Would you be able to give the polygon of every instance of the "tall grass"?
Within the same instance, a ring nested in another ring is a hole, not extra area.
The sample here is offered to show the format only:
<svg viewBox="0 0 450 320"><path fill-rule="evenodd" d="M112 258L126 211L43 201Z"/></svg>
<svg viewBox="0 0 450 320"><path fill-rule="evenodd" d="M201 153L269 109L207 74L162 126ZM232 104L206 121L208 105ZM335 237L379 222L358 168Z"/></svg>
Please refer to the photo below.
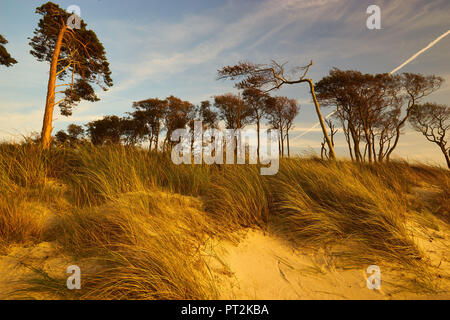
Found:
<svg viewBox="0 0 450 320"><path fill-rule="evenodd" d="M405 227L406 200L403 194L395 192L375 175L361 170L351 162L325 162L313 160L285 160L281 165L279 174L270 179L271 192L273 199L271 209L275 227L278 232L298 245L303 244L317 245L340 241L345 241L354 245L356 252L352 252L350 256L365 263L374 262L381 257L391 261L411 264L419 258L420 254L409 236Z"/></svg>
<svg viewBox="0 0 450 320"><path fill-rule="evenodd" d="M62 205L62 190L55 185L54 180L56 176L53 170L56 166L61 166L61 161L65 161L64 155L61 156L61 149L54 149L50 152L42 150L41 146L28 142L21 144L0 144L0 244L6 245L11 242L23 243L37 241L43 238L50 214L49 210L58 210Z"/></svg>
<svg viewBox="0 0 450 320"><path fill-rule="evenodd" d="M142 149L119 146L96 147L87 145L73 147L63 146L44 151L38 145L26 143L21 145L3 144L0 149L0 243L54 241L86 272L82 291L76 298L97 299L199 299L216 298L218 294L204 258L203 248L209 239L232 238L234 231L246 228L262 228L286 239L297 247L306 245L315 247L332 244L346 244L346 252L340 257L349 264L356 265L384 261L421 270L425 262L406 228L409 211L415 209L410 200L412 187L425 184L436 184L444 191L435 201L437 214L448 213L448 171L425 166L413 166L399 162L384 164L358 164L346 161L330 162L304 158L282 159L279 172L274 176L260 176L257 166L227 165L174 165L167 154L150 153ZM59 292L65 278L53 281L33 281L35 290Z"/></svg>
<svg viewBox="0 0 450 320"><path fill-rule="evenodd" d="M189 165L173 165L168 154L160 154L139 149L120 146L107 146L100 148L89 146L84 146L72 150L72 156L78 160L70 167L71 173L64 177L81 205L86 204L95 205L106 200L115 198L122 193L147 189L159 186L169 191L189 195L198 195L207 187L209 167Z"/></svg>
<svg viewBox="0 0 450 320"><path fill-rule="evenodd" d="M88 210L77 211L61 217L60 222L54 231L61 235L58 240L66 252L76 257L82 270L90 270L94 264L94 271L85 273L84 287L81 293L81 298L110 299L201 299L216 298L213 281L207 276L208 270L200 250L201 244L215 232L202 209L201 203L197 199L155 191L127 193L103 206Z"/></svg>
<svg viewBox="0 0 450 320"><path fill-rule="evenodd" d="M266 228L269 218L269 205L265 187L264 178L260 174L259 169L255 166L248 166L240 165L236 166L230 165L224 165L221 170L212 175L209 189L203 193L203 200L207 211L214 215L215 219L223 222L224 229L227 226L234 230L240 227L249 227L256 226L262 228Z"/></svg>

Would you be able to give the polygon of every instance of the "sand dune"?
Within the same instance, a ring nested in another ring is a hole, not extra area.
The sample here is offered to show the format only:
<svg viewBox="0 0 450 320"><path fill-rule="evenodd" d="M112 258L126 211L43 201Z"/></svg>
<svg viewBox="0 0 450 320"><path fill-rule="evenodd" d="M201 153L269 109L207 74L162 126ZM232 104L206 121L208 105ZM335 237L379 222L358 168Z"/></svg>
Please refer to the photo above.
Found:
<svg viewBox="0 0 450 320"><path fill-rule="evenodd" d="M369 290L366 284L367 276L365 268L357 268L345 269L336 267L332 250L294 249L288 244L277 238L259 231L252 230L242 237L238 245L230 243L221 243L211 248L220 259L216 259L215 263L211 262L221 294L221 299L375 299L450 299L450 268L448 250L448 239L443 232L433 232L438 240L433 242L420 240L422 243L426 243L424 252L432 257L432 263L437 263L435 272L439 272L443 283L440 282L442 293L436 294L427 294L399 289L403 282L405 275L403 270L394 269L390 266L380 265L382 277L382 285L380 290Z"/></svg>

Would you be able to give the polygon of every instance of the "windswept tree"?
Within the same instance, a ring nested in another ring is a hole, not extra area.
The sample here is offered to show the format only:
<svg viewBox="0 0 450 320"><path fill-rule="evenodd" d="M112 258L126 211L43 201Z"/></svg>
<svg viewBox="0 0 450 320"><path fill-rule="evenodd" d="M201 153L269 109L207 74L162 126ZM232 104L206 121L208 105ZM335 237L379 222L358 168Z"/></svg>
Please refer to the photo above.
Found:
<svg viewBox="0 0 450 320"><path fill-rule="evenodd" d="M386 74L363 74L359 71L351 70L344 71L334 68L330 73L316 84L317 95L321 104L325 106L332 106L336 108L334 116L340 120L347 143L349 147L350 156L358 161L365 161L367 157L369 162L388 160L390 155L396 147L400 138L405 122L409 117L412 109L421 99L438 89L443 79L435 76L425 76L407 73L397 76Z"/></svg>
<svg viewBox="0 0 450 320"><path fill-rule="evenodd" d="M389 162L390 156L397 146L401 133L401 131L409 117L412 111L415 107L424 97L428 96L440 88L444 80L443 78L434 75L426 76L420 74L404 73L402 76L402 86L405 93L404 98L405 103L402 108L403 114L398 117L395 121L395 135L392 146L389 149L386 154L386 158Z"/></svg>
<svg viewBox="0 0 450 320"><path fill-rule="evenodd" d="M4 65L7 67L9 67L18 62L9 54L4 45L5 45L9 42L0 34L0 65Z"/></svg>
<svg viewBox="0 0 450 320"><path fill-rule="evenodd" d="M334 68L328 74L316 84L317 97L322 106L334 106L336 109L334 115L341 123L346 141L347 141L351 158L357 161L362 161L362 156L360 144L361 142L361 132L360 123L356 106L358 102L358 94L362 76L360 72L351 70L345 71Z"/></svg>
<svg viewBox="0 0 450 320"><path fill-rule="evenodd" d="M292 84L307 83L314 103L316 112L323 132L324 138L327 142L330 152L330 158L335 160L336 156L332 144L327 132L325 122L321 113L318 101L315 93L313 81L309 78L307 78L307 73L313 64L312 60L308 65L301 67L296 67L287 72L285 70L286 63L282 64L272 60L272 64L256 64L248 62L240 62L233 66L226 66L219 70L218 71L218 79L225 79L238 80L237 86L244 88L252 87L265 89L266 92L282 88L281 87L286 84ZM290 78L288 74L297 74L296 78Z"/></svg>
<svg viewBox="0 0 450 320"><path fill-rule="evenodd" d="M450 170L450 145L448 145L450 134L450 107L446 105L441 105L433 103L424 103L426 104L416 105L411 109L410 114L409 121L415 130L422 133L428 141L436 143L444 155L448 167Z"/></svg>
<svg viewBox="0 0 450 320"><path fill-rule="evenodd" d="M34 32L34 36L30 39L31 53L39 61L45 61L50 63L46 102L41 137L44 149L50 147L54 106L59 105L62 115L69 116L72 112L72 108L82 100L94 102L99 100L92 85L96 84L104 90L113 85L111 73L104 48L94 31L87 29L86 23L81 20L80 29L74 29L66 23L71 15L52 2L48 2L37 8L36 13L42 16ZM55 94L62 94L62 98L55 102ZM57 79L63 83L56 84ZM62 89L57 91L57 87Z"/></svg>

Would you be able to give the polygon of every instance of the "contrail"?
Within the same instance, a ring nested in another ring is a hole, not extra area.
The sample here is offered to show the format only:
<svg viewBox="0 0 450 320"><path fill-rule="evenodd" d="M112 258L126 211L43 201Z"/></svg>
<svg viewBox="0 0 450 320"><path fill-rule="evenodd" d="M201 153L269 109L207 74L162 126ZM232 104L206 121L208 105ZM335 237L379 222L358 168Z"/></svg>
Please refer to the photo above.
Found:
<svg viewBox="0 0 450 320"><path fill-rule="evenodd" d="M320 124L320 122L317 122L313 127L309 128L309 129L298 136L292 139L291 141L292 141L303 136L309 132L313 130L319 126ZM333 111L325 117L325 120L332 116L337 110L335 110Z"/></svg>
<svg viewBox="0 0 450 320"><path fill-rule="evenodd" d="M401 69L415 59L421 54L426 51L432 47L438 42L448 35L450 34L450 30L449 30L443 34L427 45L427 46L416 53L400 65L391 71L389 74L392 74L396 72ZM317 122L314 126L310 128L299 136L295 137L290 141L292 141L301 137L310 132L316 128L320 125L320 122ZM334 110L329 114L324 118L327 119L334 114L337 110Z"/></svg>
<svg viewBox="0 0 450 320"><path fill-rule="evenodd" d="M450 30L449 30L437 38L425 47L412 56L407 60L399 66L390 72L390 74L393 74L394 73L418 57L418 56L432 47L438 42L449 34L450 34Z"/></svg>

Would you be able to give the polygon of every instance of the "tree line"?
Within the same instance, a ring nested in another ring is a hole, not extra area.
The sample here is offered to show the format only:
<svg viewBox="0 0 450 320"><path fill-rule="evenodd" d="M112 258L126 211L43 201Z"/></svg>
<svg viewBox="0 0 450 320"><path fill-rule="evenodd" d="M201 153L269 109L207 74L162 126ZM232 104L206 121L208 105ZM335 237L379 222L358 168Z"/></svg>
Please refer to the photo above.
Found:
<svg viewBox="0 0 450 320"><path fill-rule="evenodd" d="M408 121L416 131L423 133L428 140L436 143L443 153L447 163L450 169L448 140L450 124L450 110L449 106L423 102L425 98L440 88L444 80L440 77L434 75L426 76L420 74L404 73L400 75L380 74L366 74L353 70L342 70L334 68L321 80L316 85L317 96L322 106L331 106L336 109L333 118L341 128L348 146L349 154L352 160L374 162L388 161L396 147ZM329 125L332 135L335 135L335 125L330 120Z"/></svg>
<svg viewBox="0 0 450 320"><path fill-rule="evenodd" d="M193 130L194 121L202 121L203 129L218 128L221 121L227 129L242 129L249 125L256 125L258 141L257 153L259 159L259 132L264 120L271 130L279 130L279 151L281 156L290 155L289 132L299 111L300 107L296 100L278 96L273 97L259 90L248 89L239 94L230 93L214 96L212 101L204 100L198 106L171 95L165 99L151 98L132 103L132 110L123 117L112 115L106 116L101 119L89 122L84 127L73 124L68 126L67 131L61 130L56 133L55 138L56 143L78 143L87 138L95 145L118 144L133 145L147 143L150 151L167 151L171 149L173 143L170 139L172 132L177 129L189 128Z"/></svg>

